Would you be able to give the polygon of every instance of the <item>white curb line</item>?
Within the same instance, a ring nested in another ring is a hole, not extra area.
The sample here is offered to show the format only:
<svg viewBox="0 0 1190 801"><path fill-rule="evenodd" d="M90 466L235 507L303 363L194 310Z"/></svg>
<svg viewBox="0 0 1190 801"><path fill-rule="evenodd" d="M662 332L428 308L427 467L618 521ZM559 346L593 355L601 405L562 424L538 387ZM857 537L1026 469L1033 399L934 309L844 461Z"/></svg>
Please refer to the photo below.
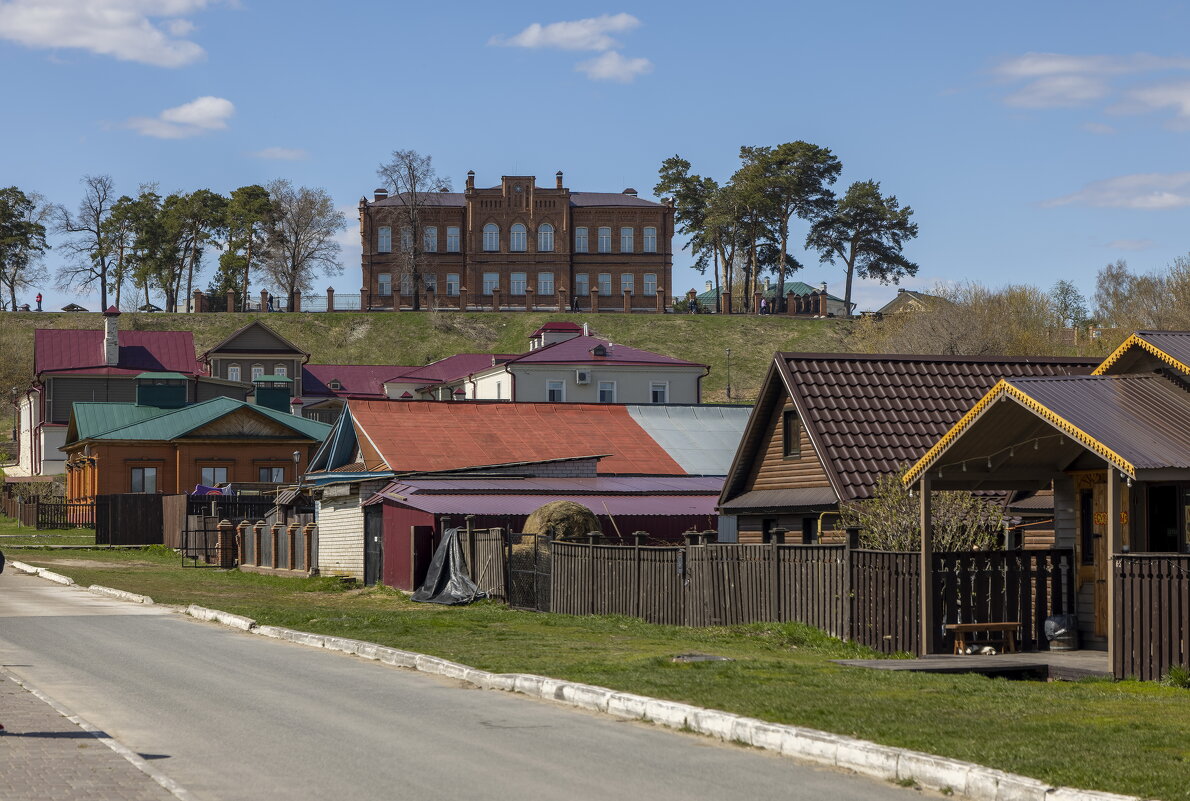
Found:
<svg viewBox="0 0 1190 801"><path fill-rule="evenodd" d="M87 588L89 592L135 603L146 604L154 604L153 599L149 596L137 594L121 590L98 585L92 585Z"/></svg>
<svg viewBox="0 0 1190 801"><path fill-rule="evenodd" d="M395 666L455 679L486 689L518 693L621 718L647 721L669 728L693 732L754 747L815 764L839 768L880 780L913 782L922 787L979 801L1143 801L1139 797L1053 786L1040 781L975 764L797 726L771 723L730 713L662 699L655 699L600 687L530 674L494 674L440 658L357 640L260 625L253 619L191 604L185 611L192 617L229 626L258 635L349 654ZM9 562L16 569L62 583L74 584L72 579L18 562ZM122 593L137 599L148 597Z"/></svg>

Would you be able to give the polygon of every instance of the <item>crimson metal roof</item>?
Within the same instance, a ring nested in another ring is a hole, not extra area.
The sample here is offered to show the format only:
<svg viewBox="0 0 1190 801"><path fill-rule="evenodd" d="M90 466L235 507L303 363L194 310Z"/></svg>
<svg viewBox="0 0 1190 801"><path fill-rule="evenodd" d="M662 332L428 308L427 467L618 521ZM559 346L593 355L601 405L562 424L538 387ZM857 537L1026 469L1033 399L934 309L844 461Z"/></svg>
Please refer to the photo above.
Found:
<svg viewBox="0 0 1190 801"><path fill-rule="evenodd" d="M583 478L498 476L485 478L408 478L395 480L382 492L388 492L391 488L394 492L415 491L422 494L536 494L556 492L565 492L573 494L694 494L718 493L723 483L722 477L692 476L602 476Z"/></svg>
<svg viewBox="0 0 1190 801"><path fill-rule="evenodd" d="M188 331L133 331L119 330L118 335L119 348L117 368L138 372L153 371L173 371L193 375L201 373L201 366L196 360L192 333ZM34 335L34 372L38 375L49 372L79 371L83 368L105 368L104 330L36 329Z"/></svg>
<svg viewBox="0 0 1190 801"><path fill-rule="evenodd" d="M395 383L437 383L451 381L507 361L516 357L516 354L494 354L464 353L444 358L420 367L393 367L385 381Z"/></svg>
<svg viewBox="0 0 1190 801"><path fill-rule="evenodd" d="M380 398L385 396L383 384L396 372L418 368L387 365L352 365L308 364L303 366L303 394L309 396L373 396ZM332 380L338 380L342 388L338 390L331 389L329 385Z"/></svg>

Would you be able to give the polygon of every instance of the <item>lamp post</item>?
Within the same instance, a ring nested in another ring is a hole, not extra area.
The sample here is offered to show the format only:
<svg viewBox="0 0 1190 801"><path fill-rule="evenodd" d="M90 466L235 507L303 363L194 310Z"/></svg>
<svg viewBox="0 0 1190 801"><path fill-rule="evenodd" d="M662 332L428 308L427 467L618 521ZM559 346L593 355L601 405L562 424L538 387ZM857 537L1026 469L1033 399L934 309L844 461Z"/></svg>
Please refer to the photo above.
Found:
<svg viewBox="0 0 1190 801"><path fill-rule="evenodd" d="M730 400L732 396L731 391L731 363L730 359L731 355L731 350L729 347L726 351L726 382L727 380L726 393L727 399Z"/></svg>
<svg viewBox="0 0 1190 801"><path fill-rule="evenodd" d="M295 476L298 490L300 492L302 484L302 476L299 468L301 457L301 453L298 449L292 452L292 457L295 468Z"/></svg>

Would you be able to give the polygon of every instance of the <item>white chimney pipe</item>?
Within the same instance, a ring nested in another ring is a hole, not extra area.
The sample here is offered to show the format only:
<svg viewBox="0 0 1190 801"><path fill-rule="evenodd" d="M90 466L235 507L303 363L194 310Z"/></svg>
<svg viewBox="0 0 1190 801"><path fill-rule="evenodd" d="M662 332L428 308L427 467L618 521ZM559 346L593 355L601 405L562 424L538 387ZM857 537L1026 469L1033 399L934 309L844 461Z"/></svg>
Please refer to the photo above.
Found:
<svg viewBox="0 0 1190 801"><path fill-rule="evenodd" d="M113 306L104 312L104 362L105 366L114 367L118 365L119 359L118 324L119 311Z"/></svg>
<svg viewBox="0 0 1190 801"><path fill-rule="evenodd" d="M582 328L584 337L590 336L589 325L585 321Z"/></svg>

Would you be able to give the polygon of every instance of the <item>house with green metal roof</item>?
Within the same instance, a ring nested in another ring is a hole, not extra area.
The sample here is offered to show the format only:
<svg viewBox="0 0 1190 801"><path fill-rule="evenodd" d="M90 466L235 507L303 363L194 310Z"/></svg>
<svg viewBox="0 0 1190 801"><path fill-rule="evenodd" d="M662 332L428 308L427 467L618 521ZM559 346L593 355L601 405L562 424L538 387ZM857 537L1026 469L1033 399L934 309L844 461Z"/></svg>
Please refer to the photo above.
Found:
<svg viewBox="0 0 1190 801"><path fill-rule="evenodd" d="M816 287L801 281L786 280L784 284L785 297L781 303L777 303L780 292L777 285L766 278L760 289L761 297L765 299L769 312L799 316L846 316L846 304L844 300L829 293L825 281ZM722 290L716 287L708 280L704 291L695 297L701 312L715 313L721 310L720 297ZM744 313L745 299L737 294L732 300L733 313ZM748 300L747 307L751 313L757 313L753 299ZM789 301L792 292L792 305Z"/></svg>
<svg viewBox="0 0 1190 801"><path fill-rule="evenodd" d="M145 373L138 376L136 403L74 402L66 433L67 499L88 501L101 494L148 493L178 494L190 492L196 485L213 486L229 483L285 484L296 481L331 429L329 425L281 410L288 407L288 394L269 403L251 403L221 396L191 405L185 402L184 376L167 373ZM274 390L279 393L284 382L273 379Z"/></svg>

